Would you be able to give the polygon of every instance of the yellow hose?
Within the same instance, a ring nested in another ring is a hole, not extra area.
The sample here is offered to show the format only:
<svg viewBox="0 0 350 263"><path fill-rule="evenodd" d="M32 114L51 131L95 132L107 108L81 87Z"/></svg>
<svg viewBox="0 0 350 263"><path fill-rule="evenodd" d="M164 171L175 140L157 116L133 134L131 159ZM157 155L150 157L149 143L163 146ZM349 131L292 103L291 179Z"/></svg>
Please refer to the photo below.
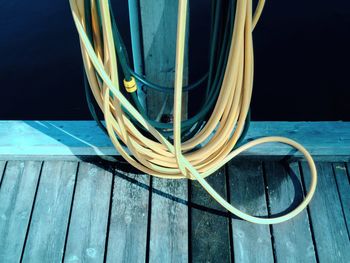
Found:
<svg viewBox="0 0 350 263"><path fill-rule="evenodd" d="M254 223L265 224L271 224L283 222L299 214L310 202L315 191L317 182L317 174L315 165L311 156L304 147L291 139L280 137L268 137L257 139L235 149L234 148L243 130L251 99L253 82L253 53L252 32L261 14L264 4L264 0L260 0L253 16L252 0L237 0L234 30L230 47L229 56L224 78L217 102L208 121L200 131L193 138L181 143L181 107L185 37L187 6L187 0L179 0L176 54L176 64L174 90L174 141L173 145L162 136L155 128L151 126L123 95L119 89L118 69L114 45L108 0L100 0L98 4L95 0L91 0L93 28L93 34L99 36L99 27L102 26L103 41L97 37L95 43L95 50L90 42L85 30L84 1L80 0L70 0L72 13L80 38L81 47L84 64L90 86L99 106L104 113L107 129L112 142L118 151L131 165L144 172L157 177L177 179L182 178L197 180L213 198L229 211L240 218ZM206 181L205 177L215 172L240 153L254 146L271 142L277 142L287 144L297 149L306 157L311 173L311 183L308 193L302 203L292 211L285 215L273 218L259 218L244 213L231 205L216 192ZM155 139L150 139L144 136L133 124L124 112L123 108L139 122ZM102 23L96 18L96 7L99 3ZM126 144L131 154L124 149L119 140Z"/></svg>

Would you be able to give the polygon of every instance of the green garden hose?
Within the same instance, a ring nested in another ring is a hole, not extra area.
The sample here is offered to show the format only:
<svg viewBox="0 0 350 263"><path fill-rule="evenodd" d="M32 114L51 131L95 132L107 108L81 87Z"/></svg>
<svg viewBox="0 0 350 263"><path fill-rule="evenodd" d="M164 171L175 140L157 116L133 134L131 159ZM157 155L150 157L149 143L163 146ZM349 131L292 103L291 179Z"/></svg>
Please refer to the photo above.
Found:
<svg viewBox="0 0 350 263"><path fill-rule="evenodd" d="M212 109L218 95L223 78L228 56L229 49L229 45L232 35L234 20L234 1L230 0L227 8L225 25L222 30L224 33L222 39L218 41L219 30L221 29L220 23L222 8L221 1L217 1L214 6L214 14L212 26L212 37L210 41L209 70L205 75L193 84L183 88L184 91L189 91L199 87L207 79L205 100L197 114L187 120L182 122L182 127L183 139L191 137L198 131L207 119L208 114ZM140 76L133 71L130 66L129 59L124 43L120 34L111 7L111 17L114 42L117 55L125 80L130 81L132 76L147 87L166 93L173 92L173 88L159 86L146 80L144 76ZM148 118L146 111L141 104L135 92L131 92L131 96L134 104L138 109L144 118L167 137L170 138L172 134L172 124L159 122ZM90 0L85 0L85 12L87 33L91 42L93 43L93 39L91 21L91 4ZM245 131L240 138L241 142L249 127L250 118L246 119ZM101 127L100 122L96 119L95 108L91 114ZM90 98L88 102L90 110L93 106L93 103ZM220 45L218 57L215 57L215 52ZM214 75L214 61L219 61L215 66L217 69ZM98 17L101 18L99 8L97 8Z"/></svg>
<svg viewBox="0 0 350 263"><path fill-rule="evenodd" d="M239 140L244 133L247 121L252 93L254 64L252 32L262 12L264 0L259 0L254 15L252 0L238 0L234 3L230 1L228 12L229 21L234 21L232 25L233 31L224 30L221 38L218 34L219 59L216 52L209 52L216 55L215 59L209 58L209 61L216 61L216 67L209 67L207 88L202 94L214 95L206 98L207 104L215 97L213 108L204 105L194 117L184 121L181 116L182 106L184 55L186 34L187 8L188 4L187 0L179 0L175 68L173 125L150 121L135 105L136 97L126 97L130 93L134 93L137 88L135 80L128 71L128 60L126 54L122 55L123 45L112 15L109 0L91 0L86 12L84 0L70 0L73 17L79 34L85 70L90 87L97 104L103 112L109 137L121 156L136 168L145 173L162 178L175 179L185 178L198 181L201 185L216 201L233 214L247 221L260 224L271 224L284 222L298 215L309 203L314 195L317 183L317 173L315 164L309 152L300 144L290 139L278 136L259 138L240 145ZM205 178L221 168L240 153L258 145L273 142L287 144L301 152L305 157L310 169L311 182L304 200L293 210L283 215L271 218L256 217L239 210L229 203L210 186ZM168 140L163 127L172 127L172 142ZM124 88L119 79L120 75L124 78ZM196 125L197 131L193 134L192 125ZM88 25L90 17L92 30L88 29ZM184 133L192 135L184 140ZM213 26L213 39L215 34L215 26ZM122 70L118 71L118 61ZM215 8L221 8L218 3ZM212 68L216 68L215 75ZM224 41L226 35L228 41Z"/></svg>

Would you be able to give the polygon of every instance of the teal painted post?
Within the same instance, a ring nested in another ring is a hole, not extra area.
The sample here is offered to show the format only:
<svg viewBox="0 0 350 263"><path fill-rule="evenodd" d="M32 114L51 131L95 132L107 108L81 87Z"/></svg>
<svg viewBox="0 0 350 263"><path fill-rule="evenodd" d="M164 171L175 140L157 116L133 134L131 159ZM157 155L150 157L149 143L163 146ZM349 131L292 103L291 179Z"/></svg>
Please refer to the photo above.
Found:
<svg viewBox="0 0 350 263"><path fill-rule="evenodd" d="M131 38L132 50L133 56L134 70L137 74L142 75L143 73L143 68L141 48L141 41L140 37L141 33L140 28L140 22L139 17L140 13L138 0L128 0L129 11L130 29L131 34ZM141 104L146 110L146 90L140 82L137 82L138 87L137 94L139 98Z"/></svg>

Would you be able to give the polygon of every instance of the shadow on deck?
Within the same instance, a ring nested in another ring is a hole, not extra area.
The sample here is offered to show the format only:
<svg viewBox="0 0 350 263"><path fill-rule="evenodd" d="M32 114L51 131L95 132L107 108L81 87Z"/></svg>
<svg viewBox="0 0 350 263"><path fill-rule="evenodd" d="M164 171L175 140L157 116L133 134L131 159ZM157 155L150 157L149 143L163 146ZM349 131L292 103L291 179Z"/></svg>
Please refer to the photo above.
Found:
<svg viewBox="0 0 350 263"><path fill-rule="evenodd" d="M270 226L252 224L233 217L210 197L197 182L185 180L165 180L118 170L118 163L93 163L73 161L58 161L12 160L0 162L1 175L0 196L0 262L32 262L91 261L160 262L231 262L265 262L284 261L288 258L295 262L349 262L349 220L350 208L349 163L318 162L319 181L316 194L308 209L286 223ZM305 163L296 161L290 163L266 160L262 162L249 158L233 161L208 179L216 190L239 208L249 213L263 217L285 213L299 203L309 182L309 175Z"/></svg>
<svg viewBox="0 0 350 263"><path fill-rule="evenodd" d="M194 181L160 179L141 174L122 160L107 137L90 121L67 122L33 121L0 121L0 262L102 262L277 262L350 262L349 224L350 220L350 187L349 183L350 155L350 123L289 123L253 122L247 138L254 138L273 134L292 138L303 144L316 157L319 180L315 196L308 208L289 222L271 226L250 224L233 216L224 209ZM250 150L209 177L208 181L218 192L239 209L261 217L276 216L286 213L300 203L310 183L310 176L306 165L297 153L291 152L289 147L278 144L272 144Z"/></svg>

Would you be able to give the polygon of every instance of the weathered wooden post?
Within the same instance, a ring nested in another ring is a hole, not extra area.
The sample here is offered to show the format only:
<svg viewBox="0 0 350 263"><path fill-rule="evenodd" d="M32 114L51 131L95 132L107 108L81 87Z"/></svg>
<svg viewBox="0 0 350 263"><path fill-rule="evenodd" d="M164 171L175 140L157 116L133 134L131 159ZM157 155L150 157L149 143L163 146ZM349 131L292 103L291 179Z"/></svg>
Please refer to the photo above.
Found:
<svg viewBox="0 0 350 263"><path fill-rule="evenodd" d="M140 0L140 7L142 27L144 59L144 70L148 80L165 87L174 87L175 58L177 25L177 15L178 1L170 0ZM159 114L165 101L166 103L163 115L167 115L172 114L173 102L173 95L164 93L147 88L147 94L146 103L149 116L153 119L161 116ZM184 71L184 85L188 84L188 34L187 32ZM183 94L183 118L187 117L187 93Z"/></svg>
<svg viewBox="0 0 350 263"><path fill-rule="evenodd" d="M157 228L151 228L150 234L149 261L152 262L157 261L168 262L175 258L180 262L188 262L188 208L186 204L188 193L188 184L187 180L166 180L153 178L152 209L150 220L157 223ZM147 79L157 84L167 87L174 87L174 82L175 62L178 0L140 0L140 7L142 27L144 59L144 68ZM148 114L152 119L161 119L163 115L172 119L173 95L159 92L151 89L147 89L147 94L146 103ZM184 73L184 85L188 84L188 33L187 33L185 54ZM182 114L183 118L187 118L187 93L184 93L182 101ZM158 191L166 195L170 195L176 199L169 198L162 195L154 193ZM175 201L177 199L185 202ZM159 114L163 109L163 113Z"/></svg>

